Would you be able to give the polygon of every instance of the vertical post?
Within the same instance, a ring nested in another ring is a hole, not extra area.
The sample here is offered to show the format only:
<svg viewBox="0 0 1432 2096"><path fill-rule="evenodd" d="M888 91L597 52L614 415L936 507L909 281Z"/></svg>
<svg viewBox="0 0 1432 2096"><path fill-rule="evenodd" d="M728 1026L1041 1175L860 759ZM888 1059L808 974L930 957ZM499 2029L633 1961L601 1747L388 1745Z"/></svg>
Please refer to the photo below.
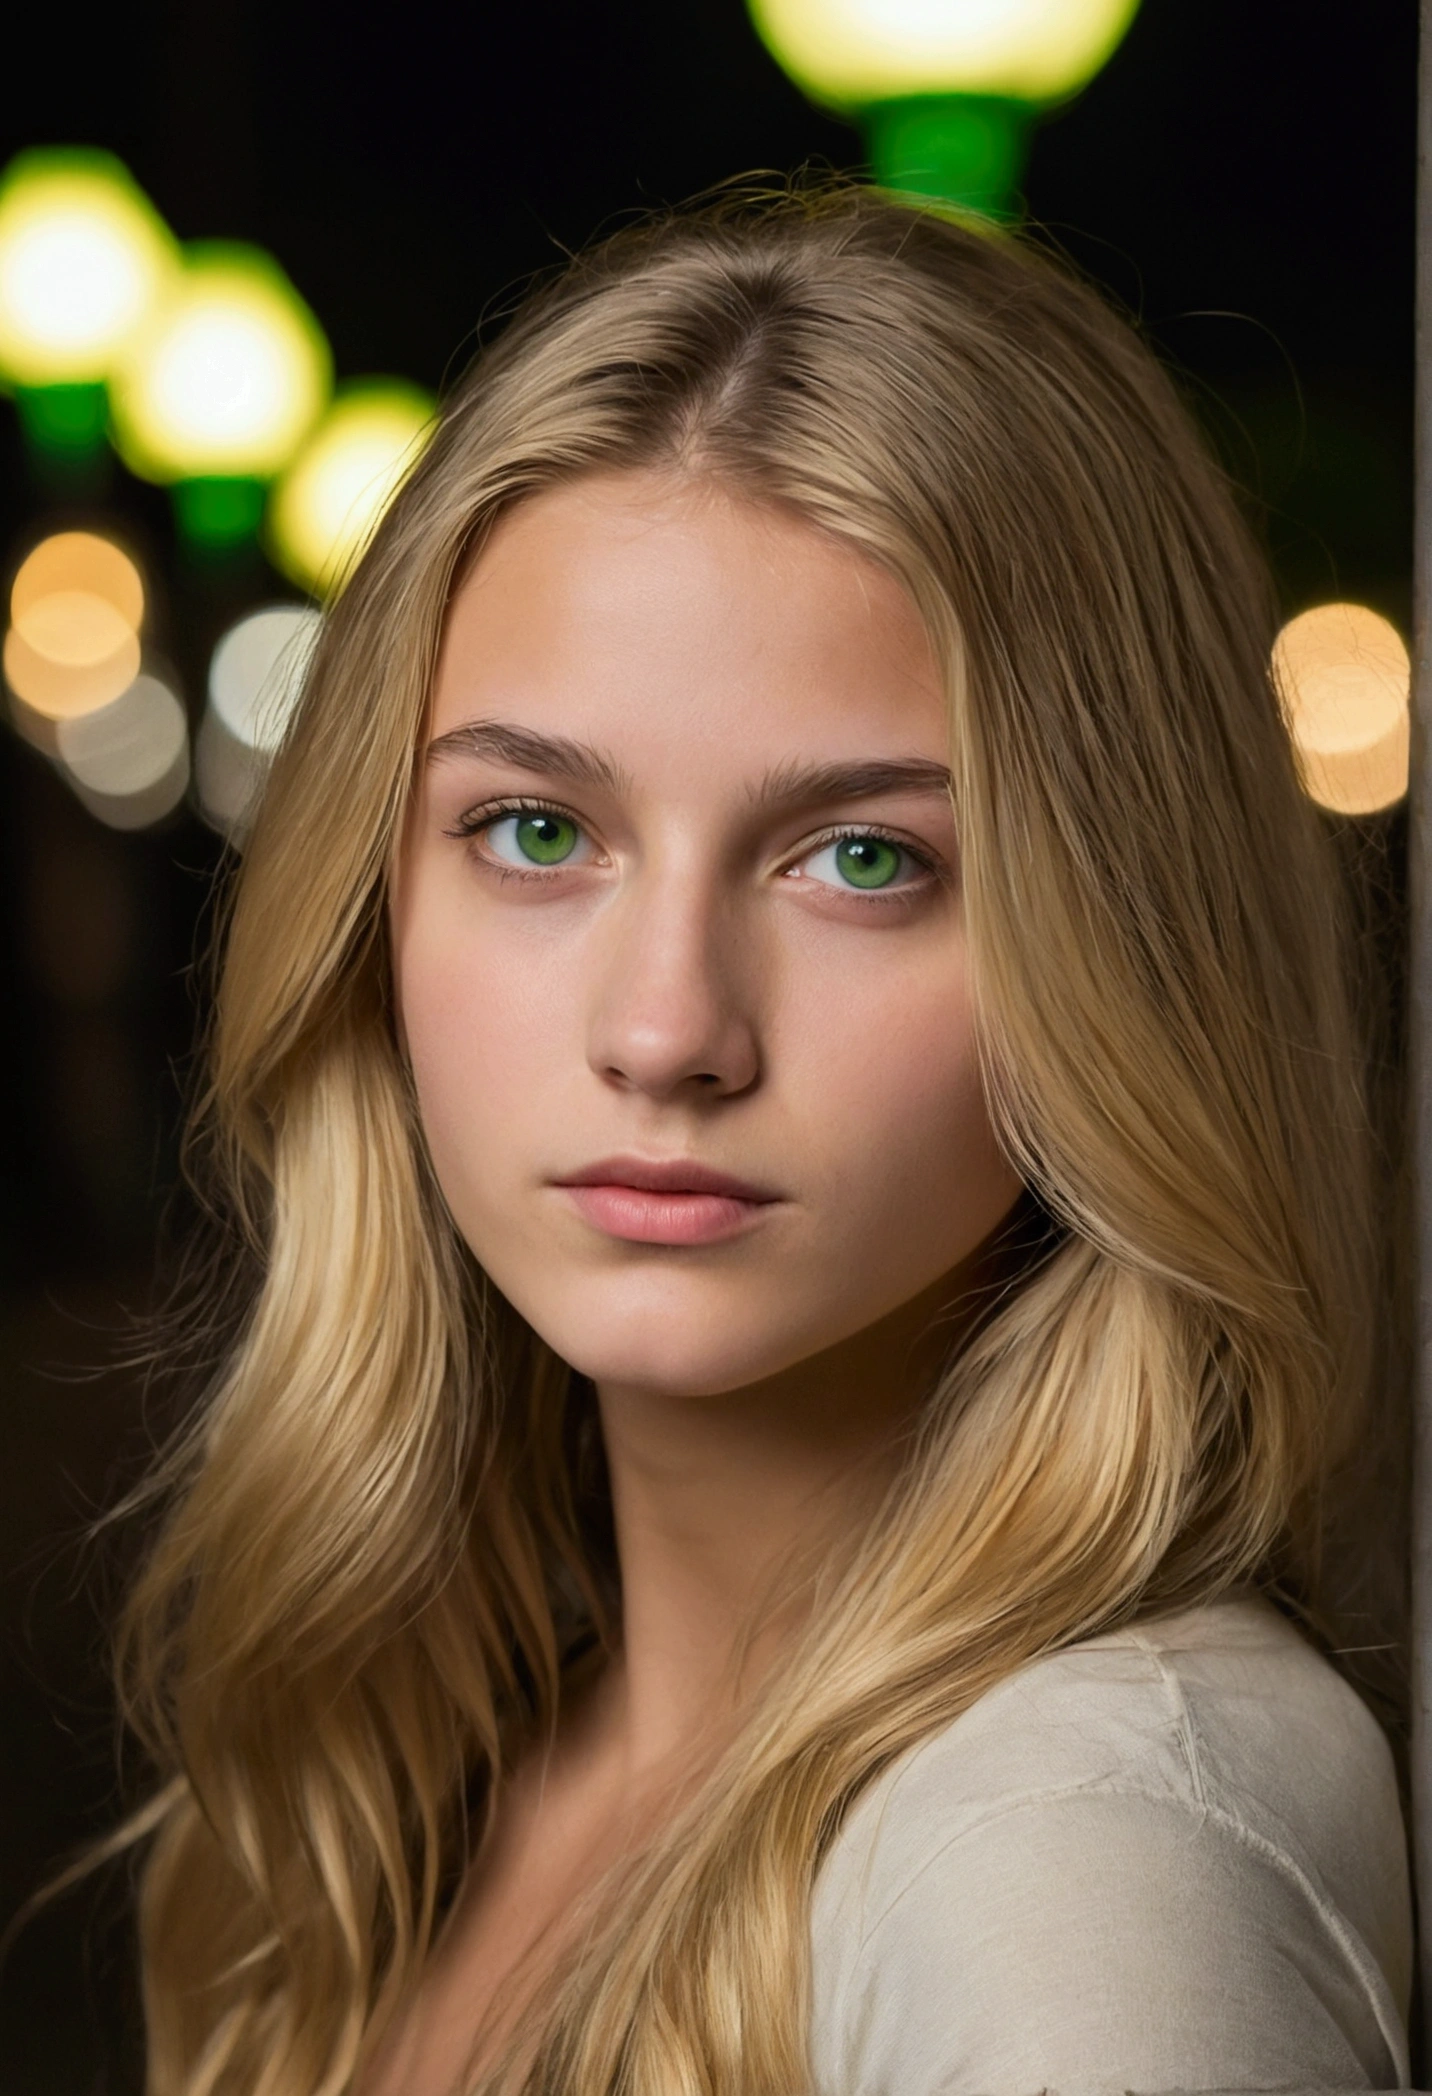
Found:
<svg viewBox="0 0 1432 2096"><path fill-rule="evenodd" d="M1421 0L1420 21L1416 291L1416 391L1414 592L1415 616L1409 842L1410 924L1409 1097L1411 1101L1416 1242L1413 1253L1416 1295L1412 1561L1412 1792L1415 1869L1420 1923L1419 1976L1424 2051L1432 2052L1432 0ZM1425 2081L1430 2061L1424 2060L1420 2072Z"/></svg>

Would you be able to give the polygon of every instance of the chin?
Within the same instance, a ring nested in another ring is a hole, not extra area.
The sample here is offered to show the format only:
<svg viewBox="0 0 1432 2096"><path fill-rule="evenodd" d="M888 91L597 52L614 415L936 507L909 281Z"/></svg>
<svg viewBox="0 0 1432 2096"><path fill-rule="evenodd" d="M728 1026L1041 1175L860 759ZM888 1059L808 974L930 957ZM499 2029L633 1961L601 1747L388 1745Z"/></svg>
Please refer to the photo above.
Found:
<svg viewBox="0 0 1432 2096"><path fill-rule="evenodd" d="M757 1320L735 1316L699 1318L689 1310L662 1312L648 1308L636 1314L573 1316L570 1311L550 1317L524 1312L531 1324L562 1359L596 1384L691 1398L719 1395L754 1384L819 1350L819 1344L789 1331L777 1333L762 1330Z"/></svg>
<svg viewBox="0 0 1432 2096"><path fill-rule="evenodd" d="M674 1334L666 1345L659 1334L648 1334L641 1343L595 1342L590 1337L556 1349L566 1361L599 1386L646 1391L676 1398L699 1398L724 1394L748 1386L790 1364L788 1360L761 1349L713 1342L708 1348L692 1344L690 1334Z"/></svg>

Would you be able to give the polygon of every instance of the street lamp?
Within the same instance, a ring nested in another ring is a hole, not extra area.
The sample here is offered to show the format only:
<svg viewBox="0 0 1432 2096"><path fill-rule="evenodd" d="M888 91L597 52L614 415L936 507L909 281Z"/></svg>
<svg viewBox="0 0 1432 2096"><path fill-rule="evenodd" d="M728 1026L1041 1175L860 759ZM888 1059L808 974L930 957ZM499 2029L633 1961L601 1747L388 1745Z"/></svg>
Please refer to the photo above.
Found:
<svg viewBox="0 0 1432 2096"><path fill-rule="evenodd" d="M331 384L331 354L318 322L273 258L255 248L214 242L191 247L163 302L120 366L111 385L113 436L124 462L142 478L172 484L181 532L198 546L223 550L253 536L262 515L265 484L288 463L326 403Z"/></svg>
<svg viewBox="0 0 1432 2096"><path fill-rule="evenodd" d="M27 440L41 452L64 459L83 459L103 446L107 417L105 383L120 355L146 320L178 265L178 249L163 222L119 161L101 150L35 149L18 154L0 179L0 375L12 382Z"/></svg>
<svg viewBox="0 0 1432 2096"><path fill-rule="evenodd" d="M364 380L345 387L272 490L266 526L266 540L276 564L296 583L319 596L335 592L431 434L437 405L429 394L405 381Z"/></svg>
<svg viewBox="0 0 1432 2096"><path fill-rule="evenodd" d="M1138 0L747 0L755 26L772 54L811 99L863 124L878 182L887 187L952 202L997 217L1010 215L1029 130L1038 113L1078 92L1109 58L1137 12Z"/></svg>

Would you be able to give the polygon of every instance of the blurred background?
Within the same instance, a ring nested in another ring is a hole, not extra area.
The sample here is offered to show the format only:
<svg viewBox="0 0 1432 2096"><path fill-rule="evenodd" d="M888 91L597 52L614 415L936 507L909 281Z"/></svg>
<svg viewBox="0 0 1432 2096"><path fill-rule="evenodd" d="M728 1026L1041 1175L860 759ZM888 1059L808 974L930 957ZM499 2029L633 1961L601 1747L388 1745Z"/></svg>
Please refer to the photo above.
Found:
<svg viewBox="0 0 1432 2096"><path fill-rule="evenodd" d="M1395 972L1406 739L1404 639L1410 628L1415 8L1411 0L1114 0L1083 91L1035 119L1026 105L1077 85L976 67L970 77L862 76L840 29L880 0L765 0L756 23L742 0L537 0L523 9L423 0L358 13L295 0L79 0L7 23L0 125L0 538L7 720L0 728L0 933L6 980L0 1176L0 1925L53 1866L116 1816L115 1730L104 1681L105 1627L124 1553L84 1542L88 1524L141 1469L153 1432L128 1322L153 1300L162 1239L184 1241L175 1134L199 1024L213 882L242 825L324 596L453 381L528 276L601 231L740 172L864 168L1032 221L1141 320L1252 503L1290 620L1279 675L1309 725L1304 776L1380 863L1380 945ZM24 1929L0 1973L0 2096L137 2090L138 2053L124 1872L72 1892ZM884 0L930 42L943 17L997 15L1004 0ZM1038 0L1045 50L1062 0Z"/></svg>

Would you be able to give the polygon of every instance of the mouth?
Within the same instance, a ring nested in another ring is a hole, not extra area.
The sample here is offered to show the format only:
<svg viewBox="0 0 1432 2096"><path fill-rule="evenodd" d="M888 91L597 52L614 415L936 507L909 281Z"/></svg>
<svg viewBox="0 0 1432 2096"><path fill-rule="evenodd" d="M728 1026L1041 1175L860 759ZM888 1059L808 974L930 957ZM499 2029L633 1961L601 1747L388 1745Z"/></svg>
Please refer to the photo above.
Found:
<svg viewBox="0 0 1432 2096"><path fill-rule="evenodd" d="M774 1191L688 1160L651 1160L629 1156L604 1159L555 1181L589 1225L609 1237L636 1242L680 1246L710 1243L743 1233L783 1198Z"/></svg>

